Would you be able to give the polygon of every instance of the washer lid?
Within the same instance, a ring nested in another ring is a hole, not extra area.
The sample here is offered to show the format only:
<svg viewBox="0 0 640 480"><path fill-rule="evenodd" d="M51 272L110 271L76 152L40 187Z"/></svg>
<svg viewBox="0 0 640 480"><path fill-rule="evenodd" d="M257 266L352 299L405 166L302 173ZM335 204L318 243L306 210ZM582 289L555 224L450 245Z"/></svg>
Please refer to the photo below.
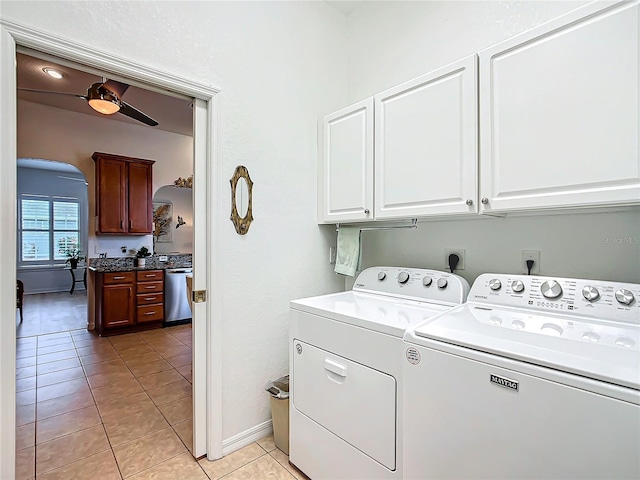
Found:
<svg viewBox="0 0 640 480"><path fill-rule="evenodd" d="M380 295L349 291L291 301L290 305L292 309L309 313L398 337L402 337L406 329L420 324L435 315L446 311L452 307L435 304L402 299Z"/></svg>
<svg viewBox="0 0 640 480"><path fill-rule="evenodd" d="M640 390L640 327L628 323L600 321L578 317L546 315L533 311L507 308L498 308L477 304L465 304L433 319L407 333L405 340L414 343L429 345L420 339L432 339L538 365Z"/></svg>

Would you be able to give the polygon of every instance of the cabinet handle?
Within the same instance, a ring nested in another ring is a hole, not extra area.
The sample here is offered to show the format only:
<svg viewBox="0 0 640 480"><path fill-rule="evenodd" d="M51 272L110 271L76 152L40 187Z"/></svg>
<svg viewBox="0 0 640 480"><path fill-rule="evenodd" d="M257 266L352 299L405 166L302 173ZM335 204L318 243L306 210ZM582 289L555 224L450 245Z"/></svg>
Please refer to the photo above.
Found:
<svg viewBox="0 0 640 480"><path fill-rule="evenodd" d="M120 280L125 278L125 276L114 276L113 279L116 280Z"/></svg>
<svg viewBox="0 0 640 480"><path fill-rule="evenodd" d="M154 289L157 287L153 286L148 286L144 288L148 289Z"/></svg>
<svg viewBox="0 0 640 480"><path fill-rule="evenodd" d="M146 297L145 300L148 301L154 300L158 297L153 296L155 297Z"/></svg>
<svg viewBox="0 0 640 480"><path fill-rule="evenodd" d="M364 213L367 215L369 215L370 211L369 209L364 209Z"/></svg>
<svg viewBox="0 0 640 480"><path fill-rule="evenodd" d="M157 275L153 274L146 274L145 277L154 277Z"/></svg>
<svg viewBox="0 0 640 480"><path fill-rule="evenodd" d="M472 206L473 204L473 200L471 199L467 199L465 203L469 206Z"/></svg>
<svg viewBox="0 0 640 480"><path fill-rule="evenodd" d="M133 221L129 220L129 230L133 229L132 228L132 222Z"/></svg>
<svg viewBox="0 0 640 480"><path fill-rule="evenodd" d="M489 199L487 197L483 197L481 200L481 203L485 205L487 205L489 203Z"/></svg>
<svg viewBox="0 0 640 480"><path fill-rule="evenodd" d="M122 229L124 228L123 224L123 220L120 220L120 228Z"/></svg>
<svg viewBox="0 0 640 480"><path fill-rule="evenodd" d="M156 313L155 311L150 311L152 312L146 312L145 315L146 316L152 315Z"/></svg>

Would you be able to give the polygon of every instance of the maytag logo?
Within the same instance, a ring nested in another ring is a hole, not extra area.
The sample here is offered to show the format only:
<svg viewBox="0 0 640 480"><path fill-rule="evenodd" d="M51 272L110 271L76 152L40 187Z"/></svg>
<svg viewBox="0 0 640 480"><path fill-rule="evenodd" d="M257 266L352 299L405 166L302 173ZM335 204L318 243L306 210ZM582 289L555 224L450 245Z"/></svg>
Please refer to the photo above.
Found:
<svg viewBox="0 0 640 480"><path fill-rule="evenodd" d="M502 377L496 375L490 374L490 382L511 390L518 391L519 389L519 382Z"/></svg>

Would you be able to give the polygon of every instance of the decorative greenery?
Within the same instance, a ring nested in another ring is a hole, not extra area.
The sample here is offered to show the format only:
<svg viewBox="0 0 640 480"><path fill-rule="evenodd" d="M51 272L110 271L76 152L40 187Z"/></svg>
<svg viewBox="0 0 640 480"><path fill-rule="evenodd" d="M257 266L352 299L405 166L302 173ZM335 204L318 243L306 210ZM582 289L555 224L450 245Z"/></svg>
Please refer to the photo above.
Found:
<svg viewBox="0 0 640 480"><path fill-rule="evenodd" d="M174 181L174 185L179 188L192 188L193 184L193 175L192 175L187 178L184 178L180 177L176 180Z"/></svg>
<svg viewBox="0 0 640 480"><path fill-rule="evenodd" d="M78 249L74 247L73 248L69 248L60 252L67 256L66 263L68 264L72 263L76 263L85 259L87 257Z"/></svg>
<svg viewBox="0 0 640 480"><path fill-rule="evenodd" d="M144 258L150 256L151 254L146 246L142 246L141 248L137 250L136 256L139 258Z"/></svg>
<svg viewBox="0 0 640 480"><path fill-rule="evenodd" d="M153 236L154 250L155 248L155 244L158 240L160 236L167 235L170 233L172 220L171 215L171 203L166 203L159 206L154 210L153 215L153 219L154 227Z"/></svg>

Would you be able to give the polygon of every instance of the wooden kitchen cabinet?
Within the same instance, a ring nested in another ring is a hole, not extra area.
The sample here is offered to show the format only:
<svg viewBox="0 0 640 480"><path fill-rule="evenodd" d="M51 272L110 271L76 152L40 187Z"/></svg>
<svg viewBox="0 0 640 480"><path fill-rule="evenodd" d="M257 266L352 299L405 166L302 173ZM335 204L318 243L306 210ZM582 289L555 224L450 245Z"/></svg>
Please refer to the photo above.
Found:
<svg viewBox="0 0 640 480"><path fill-rule="evenodd" d="M142 235L152 233L152 217L153 213L152 200L152 166L154 161L96 152L92 157L96 165L96 234Z"/></svg>
<svg viewBox="0 0 640 480"><path fill-rule="evenodd" d="M164 272L160 270L143 270L141 271L111 272L95 272L95 326L97 333L104 336L131 332L161 327L164 319Z"/></svg>
<svg viewBox="0 0 640 480"><path fill-rule="evenodd" d="M640 26L640 6L637 2L621 3L595 2L480 52L480 75L481 213L635 204L640 203L639 123L640 113L639 84Z"/></svg>

